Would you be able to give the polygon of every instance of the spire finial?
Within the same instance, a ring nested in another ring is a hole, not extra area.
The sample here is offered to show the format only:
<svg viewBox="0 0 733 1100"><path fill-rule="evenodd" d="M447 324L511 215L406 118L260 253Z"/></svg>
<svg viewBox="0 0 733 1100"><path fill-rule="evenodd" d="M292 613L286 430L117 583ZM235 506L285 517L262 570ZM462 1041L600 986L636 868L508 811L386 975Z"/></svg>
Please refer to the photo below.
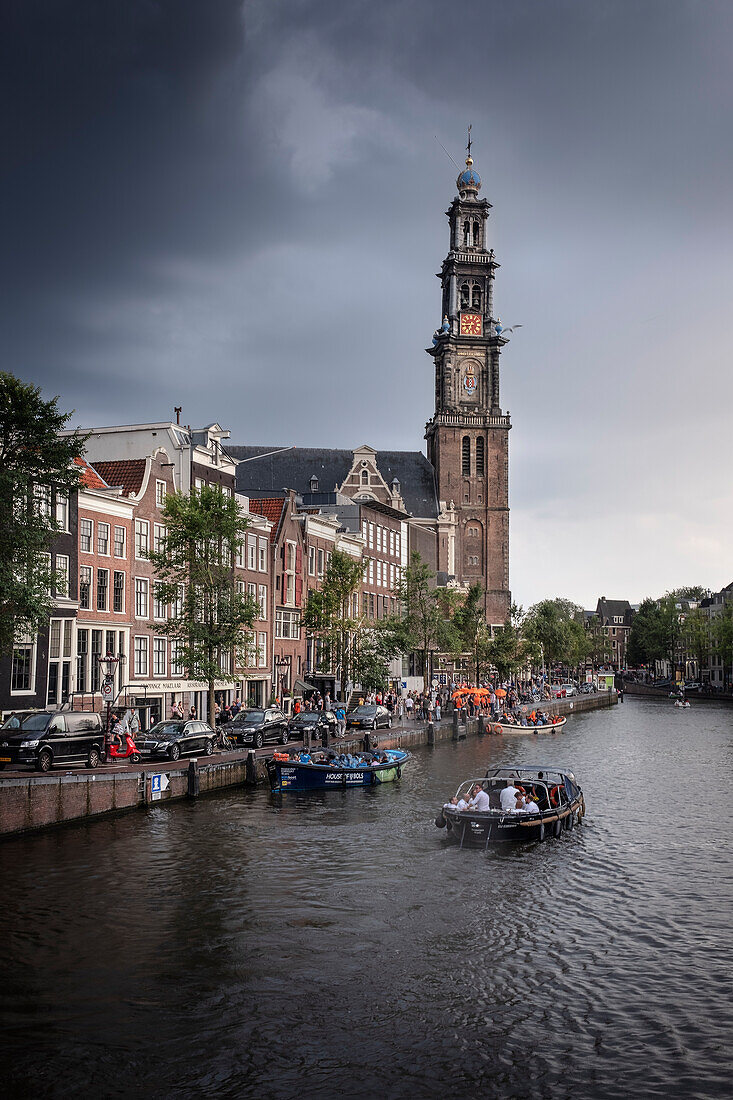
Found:
<svg viewBox="0 0 733 1100"><path fill-rule="evenodd" d="M471 139L472 124L469 124L468 127L467 153L467 160L471 160L471 155L472 137Z"/></svg>

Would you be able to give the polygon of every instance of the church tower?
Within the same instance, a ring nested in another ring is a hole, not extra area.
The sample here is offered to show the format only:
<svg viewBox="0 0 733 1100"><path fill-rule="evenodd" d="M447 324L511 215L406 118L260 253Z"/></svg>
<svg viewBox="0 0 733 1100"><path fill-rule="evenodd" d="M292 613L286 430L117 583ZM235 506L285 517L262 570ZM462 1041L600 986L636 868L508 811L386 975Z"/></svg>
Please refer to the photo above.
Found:
<svg viewBox="0 0 733 1100"><path fill-rule="evenodd" d="M450 226L450 248L439 275L442 287L442 324L433 337L433 348L427 349L435 363L435 414L426 427L428 457L434 467L441 512L438 523L438 568L464 585L480 582L485 591L487 621L495 626L505 622L511 601L509 581L508 436L511 418L500 409L500 353L506 342L499 319L493 316L493 283L498 266L492 249L488 249L487 226L491 204L479 195L481 180L472 163L470 129L466 167L457 178L458 193L447 212Z"/></svg>

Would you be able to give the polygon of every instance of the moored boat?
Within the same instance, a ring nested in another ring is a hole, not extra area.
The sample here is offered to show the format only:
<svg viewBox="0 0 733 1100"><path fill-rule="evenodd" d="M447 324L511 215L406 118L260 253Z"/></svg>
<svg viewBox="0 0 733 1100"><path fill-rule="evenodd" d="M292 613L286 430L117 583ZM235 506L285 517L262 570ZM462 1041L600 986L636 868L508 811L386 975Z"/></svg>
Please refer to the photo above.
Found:
<svg viewBox="0 0 733 1100"><path fill-rule="evenodd" d="M568 720L564 717L558 716L556 721L547 723L522 725L521 723L501 721L491 724L491 731L496 734L535 734L548 733L555 734L562 731Z"/></svg>
<svg viewBox="0 0 733 1100"><path fill-rule="evenodd" d="M442 807L435 821L437 827L447 829L449 837L463 846L479 846L487 848L490 843L510 841L543 840L550 835L559 836L563 830L570 830L581 822L585 814L585 804L583 794L571 771L549 767L510 767L491 768L484 777L464 780L451 800ZM518 792L533 808L518 810L509 806L510 801L516 806L517 796L511 792Z"/></svg>
<svg viewBox="0 0 733 1100"><path fill-rule="evenodd" d="M275 753L272 759L266 763L272 792L335 789L371 786L394 781L401 778L403 766L411 759L411 754L403 750L389 749L373 753L363 752L354 757L322 753L315 754L299 753L292 755L282 752Z"/></svg>

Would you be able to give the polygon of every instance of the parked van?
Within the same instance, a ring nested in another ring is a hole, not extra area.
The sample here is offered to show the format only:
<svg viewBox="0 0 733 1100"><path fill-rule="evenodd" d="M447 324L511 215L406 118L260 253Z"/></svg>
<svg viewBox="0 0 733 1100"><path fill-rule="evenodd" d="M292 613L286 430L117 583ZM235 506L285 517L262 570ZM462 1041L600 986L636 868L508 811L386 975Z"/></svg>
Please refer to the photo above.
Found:
<svg viewBox="0 0 733 1100"><path fill-rule="evenodd" d="M47 773L54 765L83 764L90 768L97 768L104 750L104 730L100 713L90 711L38 711L23 718L18 726L12 717L0 728L0 770L9 765L29 765Z"/></svg>

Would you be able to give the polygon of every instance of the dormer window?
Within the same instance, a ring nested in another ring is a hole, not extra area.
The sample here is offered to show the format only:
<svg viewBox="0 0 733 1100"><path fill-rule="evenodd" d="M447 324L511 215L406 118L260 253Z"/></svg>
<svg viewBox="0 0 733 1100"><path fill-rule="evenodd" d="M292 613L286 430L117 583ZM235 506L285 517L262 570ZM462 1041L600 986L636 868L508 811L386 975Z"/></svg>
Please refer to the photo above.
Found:
<svg viewBox="0 0 733 1100"><path fill-rule="evenodd" d="M317 493L319 486L319 482L318 478L314 475L312 475L309 482L310 490L311 493Z"/></svg>

